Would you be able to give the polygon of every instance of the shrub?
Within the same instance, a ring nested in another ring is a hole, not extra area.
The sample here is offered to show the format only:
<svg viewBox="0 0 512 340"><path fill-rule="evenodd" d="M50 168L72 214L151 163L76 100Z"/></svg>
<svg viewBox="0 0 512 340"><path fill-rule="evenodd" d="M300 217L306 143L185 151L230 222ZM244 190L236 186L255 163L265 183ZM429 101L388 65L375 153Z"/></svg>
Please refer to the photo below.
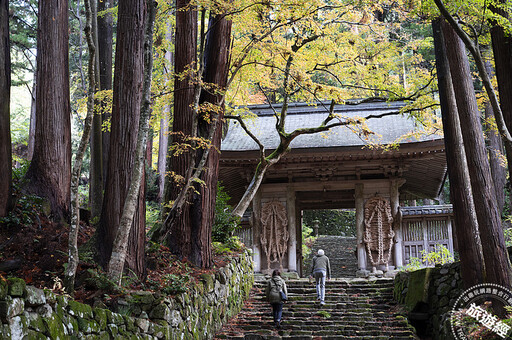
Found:
<svg viewBox="0 0 512 340"><path fill-rule="evenodd" d="M216 200L215 209L215 218L214 223L212 227L212 239L214 242L229 243L230 239L233 235L234 231L239 227L240 219L237 217L231 214L232 208L228 203L230 199L229 195L225 192L224 188L218 183Z"/></svg>

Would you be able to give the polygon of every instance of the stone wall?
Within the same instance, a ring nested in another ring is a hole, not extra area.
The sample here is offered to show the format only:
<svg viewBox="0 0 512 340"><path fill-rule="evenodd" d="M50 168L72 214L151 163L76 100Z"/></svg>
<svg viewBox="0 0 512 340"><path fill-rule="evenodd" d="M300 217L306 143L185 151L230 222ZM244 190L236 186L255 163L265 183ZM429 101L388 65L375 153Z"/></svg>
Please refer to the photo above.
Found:
<svg viewBox="0 0 512 340"><path fill-rule="evenodd" d="M394 295L396 300L400 303L406 306L409 316L409 321L418 328L419 333L423 332L438 340L453 339L450 326L449 315L450 311L456 300L463 292L463 284L460 275L460 265L458 261L454 263L448 264L432 268L425 268L412 272L401 272L395 276L395 284Z"/></svg>
<svg viewBox="0 0 512 340"><path fill-rule="evenodd" d="M245 252L233 258L229 264L212 274L203 274L198 284L185 293L172 297L161 296L157 293L145 292L138 292L125 297L119 303L116 311L90 306L76 302L65 296L55 294L49 290L41 290L27 285L20 279L0 280L0 339L177 339L211 339L216 331L233 316L239 312L254 282L252 258L249 252Z"/></svg>

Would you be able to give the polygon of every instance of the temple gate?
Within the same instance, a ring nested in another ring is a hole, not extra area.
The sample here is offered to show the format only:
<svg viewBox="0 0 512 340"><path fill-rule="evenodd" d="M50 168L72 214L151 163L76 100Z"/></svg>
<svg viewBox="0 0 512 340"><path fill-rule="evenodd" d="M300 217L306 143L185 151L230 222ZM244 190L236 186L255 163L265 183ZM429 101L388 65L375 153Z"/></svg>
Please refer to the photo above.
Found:
<svg viewBox="0 0 512 340"><path fill-rule="evenodd" d="M403 103L372 103L352 106L336 105L335 112L345 117L364 117L370 114L384 114L384 118L368 121L368 127L376 133L367 140L347 128L340 127L324 134L298 136L291 144L291 149L279 162L269 169L245 217L245 228L241 234L245 242L254 250L255 272L268 272L276 268L301 274L302 256L302 211L308 209L356 209L357 259L359 271L363 275L371 271L392 269L404 265L404 255L411 256L403 249L412 249L410 243L404 244L402 218L400 202L419 198L435 198L439 194L446 176L446 163L442 136L426 134L402 140L403 136L420 130L413 121L398 114ZM237 123L232 123L222 143L219 178L232 198L232 204L236 204L249 184L259 159L259 150L257 144L249 138ZM247 123L252 132L263 142L268 151L277 146L278 142L273 111L268 105L248 107L258 118ZM323 106L313 106L298 103L290 104L286 126L288 131L303 127L317 126L328 114ZM398 147L385 150L375 146L397 143Z"/></svg>

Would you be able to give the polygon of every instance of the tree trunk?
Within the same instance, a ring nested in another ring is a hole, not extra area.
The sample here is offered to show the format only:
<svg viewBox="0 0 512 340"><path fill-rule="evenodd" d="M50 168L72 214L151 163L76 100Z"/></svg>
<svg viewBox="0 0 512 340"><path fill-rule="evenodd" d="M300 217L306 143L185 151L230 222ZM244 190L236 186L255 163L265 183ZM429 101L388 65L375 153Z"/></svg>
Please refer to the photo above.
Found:
<svg viewBox="0 0 512 340"><path fill-rule="evenodd" d="M473 81L464 45L450 25L444 21L442 25L447 48L447 52L453 84L458 84L454 88L455 96L459 114L466 156L470 175L474 204L479 209L476 210L486 269L485 281L495 283L510 287L510 265L501 226L501 218L497 208L495 192L483 138L483 132L473 86Z"/></svg>
<svg viewBox="0 0 512 340"><path fill-rule="evenodd" d="M26 176L28 180L25 191L47 198L50 203L53 217L56 221L69 218L70 192L71 162L71 135L70 112L68 59L68 1L39 1L39 12L37 48L37 73L36 122L34 155Z"/></svg>
<svg viewBox="0 0 512 340"><path fill-rule="evenodd" d="M232 22L220 14L210 18L204 58L204 66L203 79L205 86L202 90L200 98L200 104L211 104L218 108L217 112L211 112L204 113L211 121L205 120L204 116L199 117L199 136L207 139L214 124L216 125L211 147L205 168L200 178L205 183L202 185L196 184L196 190L193 194L191 210L191 219L192 223L191 230L192 234L197 236L193 238L191 256L191 261L204 268L209 268L212 263L211 240L212 227L215 216L215 206L220 154L216 149L220 150L224 109L223 99L227 82ZM199 151L196 160L196 165L200 162L203 152ZM207 90L211 83L216 91Z"/></svg>
<svg viewBox="0 0 512 340"><path fill-rule="evenodd" d="M453 203L455 215L455 231L461 263L461 274L465 287L468 288L483 281L483 261L477 220L471 192L470 181L466 160L455 96L440 23L442 19L438 19L433 22L433 31L439 92L442 116L443 128L446 151L446 156L450 181L451 199Z"/></svg>
<svg viewBox="0 0 512 340"><path fill-rule="evenodd" d="M100 81L100 90L112 90L112 72L113 38L113 19L111 13L97 17L98 43L99 73ZM103 172L102 178L105 183L106 179L108 165L108 160L110 137L110 131L102 131L102 150L103 158L102 162ZM98 0L97 5L97 11L100 12L112 8L113 4L113 0ZM104 122L111 118L110 112L102 111L101 121Z"/></svg>
<svg viewBox="0 0 512 340"><path fill-rule="evenodd" d="M504 119L508 129L512 130L512 79L510 76L512 73L512 38L506 34L504 28L497 23L493 23L491 30L492 49L494 56L494 61L496 72L496 77L498 81L498 90L500 94L500 104ZM512 178L512 147L507 143L505 143L505 150L507 159L509 178ZM491 10L495 13L507 18L509 17L505 12L491 5ZM500 0L500 4L506 1Z"/></svg>
<svg viewBox="0 0 512 340"><path fill-rule="evenodd" d="M101 219L97 231L98 246L101 265L106 266L110 259L113 244L127 195L134 164L141 105L143 74L143 48L145 16L144 0L131 0L119 2L118 21L113 101L108 169ZM130 232L130 239L135 243L128 246L126 265L139 277L144 276L144 243L145 239L144 198L144 186L141 184L137 208Z"/></svg>
<svg viewBox="0 0 512 340"><path fill-rule="evenodd" d="M28 146L28 150L27 161L31 161L33 157L35 140L35 133L36 111L36 105L37 85L36 87L37 65L34 72L34 76L31 97L30 121L29 128Z"/></svg>
<svg viewBox="0 0 512 340"><path fill-rule="evenodd" d="M156 9L153 0L147 0L148 19L145 30L144 55L144 67L143 100L137 140L135 163L126 200L123 209L120 223L113 247L112 255L108 267L108 277L115 282L120 284L128 246L128 239L133 219L137 206L139 189L143 178L145 160L146 156L143 151L148 149L147 144L147 140L149 127L151 96L152 55L153 33L154 21Z"/></svg>
<svg viewBox="0 0 512 340"><path fill-rule="evenodd" d="M158 187L159 189L157 199L159 203L164 202L167 163L167 159L169 142L169 121L172 114L172 104L170 103L165 107L164 112L165 116L160 121L159 141L158 154L158 162L157 166L158 182ZM165 54L165 58L169 66L164 69L165 74L171 74L174 70L174 55L173 51L169 50ZM174 38L172 33L173 31L171 20L169 20L167 30L166 39L172 42Z"/></svg>
<svg viewBox="0 0 512 340"><path fill-rule="evenodd" d="M91 220L96 221L99 219L101 212L103 196L103 186L104 182L103 175L103 158L102 125L102 116L98 114L94 114L93 118L92 131L90 141L90 165L89 188L89 200L91 212ZM94 74L95 92L101 89L99 64L98 41L98 31L97 8L96 1L94 0L90 4L92 16L92 39L96 51L94 63Z"/></svg>
<svg viewBox="0 0 512 340"><path fill-rule="evenodd" d="M503 144L498 132L493 125L487 123L485 129L487 140L487 144L489 161L491 173L495 189L498 209L500 215L503 210L505 202L505 187L507 180L507 169L501 156L504 155L504 149ZM492 108L489 103L486 103L485 108L485 117L487 121L493 121L494 119Z"/></svg>
<svg viewBox="0 0 512 340"><path fill-rule="evenodd" d="M166 172L166 164L168 148L169 132L169 118L170 110L165 110L166 116L160 120L159 142L158 157L157 169L158 179L158 187L159 189L157 199L159 203L163 202L165 182Z"/></svg>
<svg viewBox="0 0 512 340"><path fill-rule="evenodd" d="M83 133L76 155L73 166L71 182L71 220L68 241L68 266L66 267L64 281L67 292L74 292L75 276L79 261L78 243L77 245L80 218L79 205L79 194L78 196L79 182L84 154L89 140L93 121L94 111L95 75L95 69L96 49L94 42L92 31L92 21L93 11L91 8L90 0L84 0L84 4L86 16L85 34L89 50L88 75L89 85L88 89L87 110L87 115L85 120Z"/></svg>
<svg viewBox="0 0 512 340"><path fill-rule="evenodd" d="M194 6L191 6L190 0L176 0L175 62L175 75L182 75L186 69L197 61L197 12ZM195 81L195 73L191 72L182 77L175 76L173 134L171 145L176 145L185 141L177 133L181 133L185 136L192 136L195 116L194 109L191 105L194 101L196 96ZM166 241L172 252L181 259L190 258L191 254L191 225L189 209L189 205L185 204L174 220L167 218L163 228L170 231ZM192 160L189 151L178 155L169 154L169 163L167 168L179 175L184 176L191 165ZM165 190L165 202L173 201L177 198L185 183L178 183L170 182L174 179L169 177Z"/></svg>
<svg viewBox="0 0 512 340"><path fill-rule="evenodd" d="M0 180L0 217L6 216L10 208L11 203L12 183L12 155L10 129L10 89L11 83L9 31L9 15L8 0L0 0L0 173L2 174Z"/></svg>

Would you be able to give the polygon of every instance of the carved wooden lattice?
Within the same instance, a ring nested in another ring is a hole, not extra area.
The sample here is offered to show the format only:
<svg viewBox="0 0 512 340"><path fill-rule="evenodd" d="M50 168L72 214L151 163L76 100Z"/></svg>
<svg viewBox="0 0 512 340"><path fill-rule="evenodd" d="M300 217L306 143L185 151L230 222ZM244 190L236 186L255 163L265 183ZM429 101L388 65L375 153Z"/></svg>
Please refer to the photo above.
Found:
<svg viewBox="0 0 512 340"><path fill-rule="evenodd" d="M266 255L267 261L267 269L270 270L270 263L279 262L281 270L283 270L282 259L287 250L287 245L289 237L288 228L288 224L286 210L282 203L275 201L271 201L264 205L261 212L261 222L262 226L261 239L261 243Z"/></svg>
<svg viewBox="0 0 512 340"><path fill-rule="evenodd" d="M390 202L381 197L376 196L368 200L365 207L364 218L365 231L364 240L369 258L373 266L375 267L380 264L388 265L391 255L391 251L393 243L394 233L392 229L393 218L391 212Z"/></svg>

